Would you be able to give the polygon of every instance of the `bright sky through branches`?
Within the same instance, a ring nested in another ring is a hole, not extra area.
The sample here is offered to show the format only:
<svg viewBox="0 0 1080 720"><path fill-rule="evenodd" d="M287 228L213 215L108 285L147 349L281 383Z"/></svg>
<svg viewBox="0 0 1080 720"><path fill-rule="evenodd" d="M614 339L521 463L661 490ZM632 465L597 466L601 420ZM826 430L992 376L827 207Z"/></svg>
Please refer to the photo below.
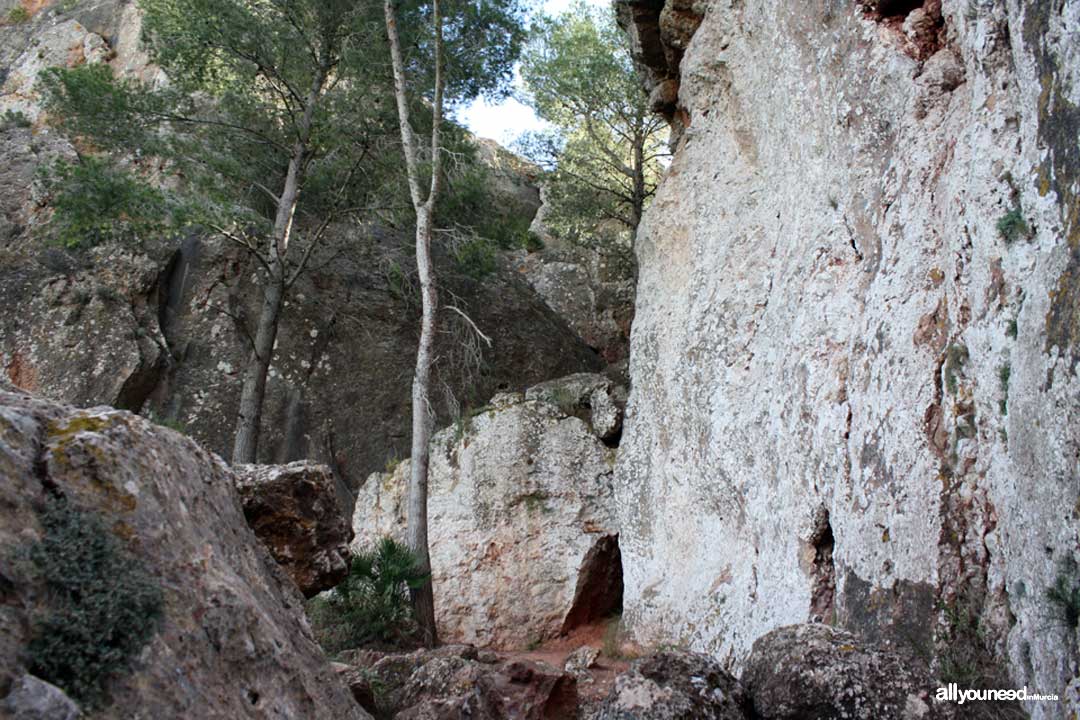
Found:
<svg viewBox="0 0 1080 720"><path fill-rule="evenodd" d="M457 113L457 119L468 127L471 132L480 137L493 139L508 147L524 132L545 129L548 125L536 116L532 109L518 100L510 98L497 104L492 104L479 97ZM574 0L546 0L541 6L542 12L554 16L560 14L571 6ZM585 0L590 4L600 7L608 5L611 0ZM516 68L513 84L516 91L521 89L521 80Z"/></svg>

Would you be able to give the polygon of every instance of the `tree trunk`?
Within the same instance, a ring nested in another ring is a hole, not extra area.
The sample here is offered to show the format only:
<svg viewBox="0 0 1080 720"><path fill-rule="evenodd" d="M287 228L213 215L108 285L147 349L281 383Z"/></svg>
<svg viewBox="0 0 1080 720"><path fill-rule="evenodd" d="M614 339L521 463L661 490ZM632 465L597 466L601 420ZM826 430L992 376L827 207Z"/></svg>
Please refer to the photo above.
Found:
<svg viewBox="0 0 1080 720"><path fill-rule="evenodd" d="M643 132L635 132L633 147L633 183L631 216L632 222L632 232L636 232L642 218L646 196L645 175L644 146L647 135Z"/></svg>
<svg viewBox="0 0 1080 720"><path fill-rule="evenodd" d="M430 251L434 208L440 190L442 157L441 134L443 94L442 41L442 20L439 0L432 0L435 43L435 85L432 103L431 160L431 183L425 200L422 192L417 146L410 120L405 71L393 0L384 0L384 14L391 55L396 101L410 193L416 216L416 257L422 297L422 322L412 392L412 458L408 497L407 542L425 573L431 572L428 538L427 504L431 425L429 402L430 381L437 301ZM432 648L438 642L434 611L433 587L431 580L410 593L424 644Z"/></svg>
<svg viewBox="0 0 1080 720"><path fill-rule="evenodd" d="M422 302L421 330L412 390L412 431L411 472L408 496L408 513L407 542L419 561L423 573L430 574L431 568L428 539L427 509L430 444L432 421L429 405L429 394L437 299L431 266L431 211L418 212L416 234L416 255ZM412 599L423 636L424 645L431 648L437 643L432 582L427 582L422 587L412 591Z"/></svg>
<svg viewBox="0 0 1080 720"><path fill-rule="evenodd" d="M286 258L292 233L293 223L304 172L315 109L327 75L325 68L320 68L315 77L299 127L299 136L293 148L282 192L279 198L275 222L268 249L268 273L256 333L244 374L233 446L232 464L256 462L261 418L264 401L268 371L271 363L286 286Z"/></svg>

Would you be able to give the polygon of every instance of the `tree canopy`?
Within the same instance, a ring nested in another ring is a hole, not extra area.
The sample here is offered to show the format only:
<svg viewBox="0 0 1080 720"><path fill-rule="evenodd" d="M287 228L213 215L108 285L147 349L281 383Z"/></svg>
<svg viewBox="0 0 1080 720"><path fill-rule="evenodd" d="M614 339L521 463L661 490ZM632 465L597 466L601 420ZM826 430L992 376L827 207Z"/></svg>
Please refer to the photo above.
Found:
<svg viewBox="0 0 1080 720"><path fill-rule="evenodd" d="M524 52L521 70L529 101L540 117L553 125L553 131L531 135L522 143L527 154L551 172L547 190L550 211L546 221L554 232L582 241L606 221L614 221L633 231L647 202L654 192L662 169L667 133L664 121L650 112L646 98L634 72L627 40L617 27L611 8L597 9L580 2L557 17L541 17L533 24L531 39Z"/></svg>

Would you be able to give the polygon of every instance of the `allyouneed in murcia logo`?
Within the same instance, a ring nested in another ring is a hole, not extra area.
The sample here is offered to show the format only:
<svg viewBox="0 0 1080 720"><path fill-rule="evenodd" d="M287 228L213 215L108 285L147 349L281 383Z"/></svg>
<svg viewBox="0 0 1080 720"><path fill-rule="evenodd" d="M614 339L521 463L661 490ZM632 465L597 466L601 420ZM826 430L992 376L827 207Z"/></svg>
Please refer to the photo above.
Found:
<svg viewBox="0 0 1080 720"><path fill-rule="evenodd" d="M1042 694L1029 692L1026 686L1020 689L962 689L955 683L951 683L946 686L938 688L935 695L935 702L953 702L962 705L966 702L983 701L1058 701L1059 697L1055 694Z"/></svg>

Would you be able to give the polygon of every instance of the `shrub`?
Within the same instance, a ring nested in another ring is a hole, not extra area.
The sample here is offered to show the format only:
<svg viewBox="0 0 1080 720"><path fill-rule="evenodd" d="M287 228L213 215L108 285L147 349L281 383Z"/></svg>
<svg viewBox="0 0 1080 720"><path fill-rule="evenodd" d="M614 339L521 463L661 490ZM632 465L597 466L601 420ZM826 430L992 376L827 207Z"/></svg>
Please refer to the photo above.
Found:
<svg viewBox="0 0 1080 720"><path fill-rule="evenodd" d="M116 167L101 159L86 156L74 164L61 160L43 172L44 185L51 195L54 214L46 230L52 239L67 248L88 247L105 242L130 241L163 231L174 210L161 192L130 173Z"/></svg>
<svg viewBox="0 0 1080 720"><path fill-rule="evenodd" d="M12 25L20 24L30 20L31 16L28 10L21 5L17 5L8 12L7 19L7 24Z"/></svg>
<svg viewBox="0 0 1080 720"><path fill-rule="evenodd" d="M999 219L996 226L999 233L1007 245L1022 237L1026 237L1030 236L1030 229L1023 216L1021 208L1018 206L1008 212Z"/></svg>
<svg viewBox="0 0 1080 720"><path fill-rule="evenodd" d="M30 120L23 112L10 109L7 109L0 120L0 130L11 128L27 128L33 126Z"/></svg>
<svg viewBox="0 0 1080 720"><path fill-rule="evenodd" d="M157 581L126 551L97 515L78 509L62 498L49 498L41 515L44 537L29 549L29 558L35 571L47 588L45 607L33 618L33 633L28 648L30 671L61 688L73 698L91 708L103 704L107 680L128 668L132 659L154 634L162 616L163 596Z"/></svg>
<svg viewBox="0 0 1080 720"><path fill-rule="evenodd" d="M462 243L454 252L454 259L459 271L475 280L479 280L495 271L496 267L495 249L489 241L481 237L473 237Z"/></svg>
<svg viewBox="0 0 1080 720"><path fill-rule="evenodd" d="M1080 625L1080 580L1076 577L1075 572L1068 572L1063 569L1056 577L1054 585L1048 589L1046 595L1048 600L1059 609L1067 625L1074 630Z"/></svg>
<svg viewBox="0 0 1080 720"><path fill-rule="evenodd" d="M953 344L948 349L946 355L946 361L944 367L944 376L946 387L951 394L956 395L958 388L957 373L960 372L969 357L967 348L961 344Z"/></svg>
<svg viewBox="0 0 1080 720"><path fill-rule="evenodd" d="M418 559L406 546L389 537L384 537L368 549L353 553L348 577L333 590L308 602L307 611L315 636L326 652L331 655L371 643L401 643L414 636L416 625L408 591L419 589L429 581L429 575L420 571Z"/></svg>

